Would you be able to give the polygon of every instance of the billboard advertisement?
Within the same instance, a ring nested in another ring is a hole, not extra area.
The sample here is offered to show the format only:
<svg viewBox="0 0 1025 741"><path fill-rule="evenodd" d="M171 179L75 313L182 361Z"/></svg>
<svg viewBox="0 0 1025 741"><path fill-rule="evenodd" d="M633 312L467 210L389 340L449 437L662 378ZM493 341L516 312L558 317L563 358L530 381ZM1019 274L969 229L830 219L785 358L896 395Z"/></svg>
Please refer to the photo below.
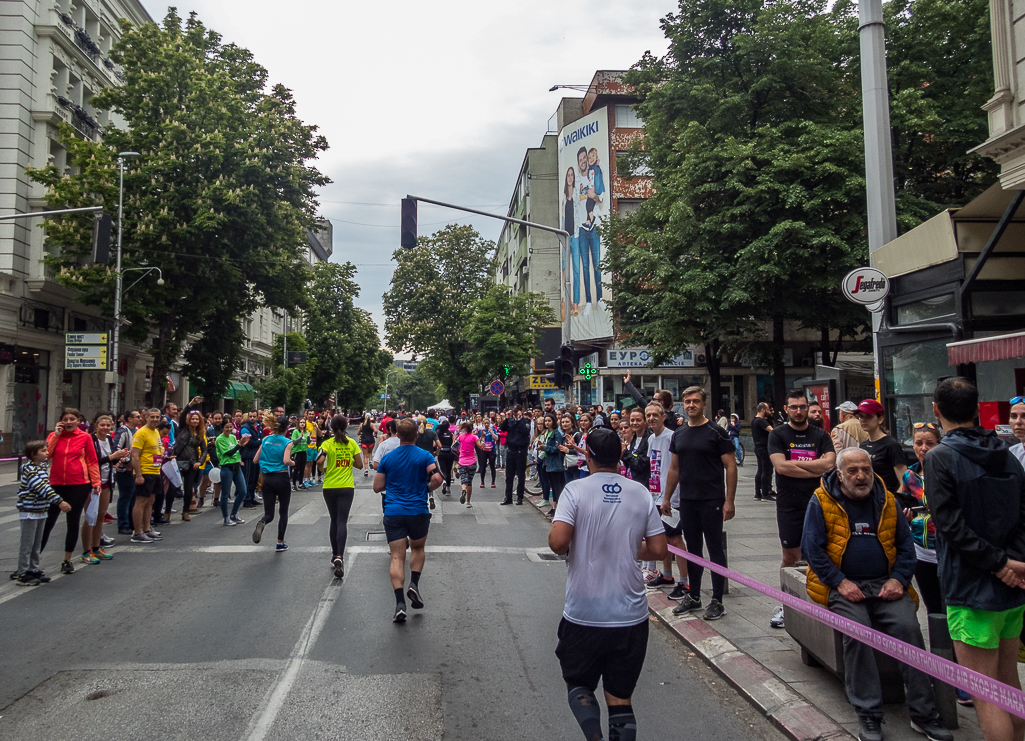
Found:
<svg viewBox="0 0 1025 741"><path fill-rule="evenodd" d="M558 154L560 187L560 223L570 235L568 252L562 254L562 304L563 320L568 319L571 340L583 340L613 336L611 313L607 302L610 298L608 284L603 284L600 263L604 253L600 240L598 227L609 217L612 205L608 118L607 110L602 108L564 127L559 136Z"/></svg>

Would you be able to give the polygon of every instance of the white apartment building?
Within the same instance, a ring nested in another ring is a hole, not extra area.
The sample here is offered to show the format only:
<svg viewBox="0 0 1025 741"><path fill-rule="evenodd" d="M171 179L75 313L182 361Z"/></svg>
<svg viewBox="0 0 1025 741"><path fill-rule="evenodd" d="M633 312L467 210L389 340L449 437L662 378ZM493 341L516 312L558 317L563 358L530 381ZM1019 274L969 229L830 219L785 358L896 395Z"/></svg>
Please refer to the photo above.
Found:
<svg viewBox="0 0 1025 741"><path fill-rule="evenodd" d="M8 0L0 3L0 33L5 41L0 46L0 215L42 210L44 189L26 178L25 167L65 166L65 154L55 125L64 120L85 137L96 140L101 126L112 121L106 114L97 114L90 105L91 98L107 86L119 84L121 73L109 59L109 51L120 35L119 18L138 25L152 20L138 0ZM52 426L60 406L75 406L89 415L107 406L108 390L103 371L64 370L64 333L70 331L110 332L113 322L100 316L98 310L75 303L74 293L58 285L43 264L44 237L38 219L0 222L0 425L6 441L0 445L0 456L23 448L26 441L43 436ZM136 403L146 382L146 357L126 344L118 378L130 403Z"/></svg>

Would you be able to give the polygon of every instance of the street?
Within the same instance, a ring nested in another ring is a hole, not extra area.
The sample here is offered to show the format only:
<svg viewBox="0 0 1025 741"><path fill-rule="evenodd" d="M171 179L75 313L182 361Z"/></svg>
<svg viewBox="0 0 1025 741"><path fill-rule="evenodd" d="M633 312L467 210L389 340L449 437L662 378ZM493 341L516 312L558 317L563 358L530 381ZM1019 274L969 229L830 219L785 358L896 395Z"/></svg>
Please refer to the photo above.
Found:
<svg viewBox="0 0 1025 741"><path fill-rule="evenodd" d="M5 580L0 586L0 643L5 669L0 691L0 737L16 739L126 739L149 735L186 739L340 738L355 739L577 739L581 733L569 710L554 649L565 584L565 565L547 550L547 523L532 506L501 507L502 475L497 489L476 489L472 510L440 495L428 542L428 556L421 585L426 605L401 626L390 622L395 601L388 581L386 544L367 535L382 531L380 501L360 475L350 522L344 584L330 573L326 512L319 488L295 494L287 536L289 552L275 555L272 523L258 546L250 540L257 510L240 510L247 524L226 529L208 507L189 524L176 520L163 528L163 542L131 547L119 536L115 560L91 566L75 561L76 572L39 587L19 588ZM704 739L783 738L773 727L657 622L652 621L646 665L634 698L640 738L671 738L683 732ZM5 573L13 569L18 527L11 486L0 495L0 565ZM43 569L57 577L60 555L51 549L43 553Z"/></svg>

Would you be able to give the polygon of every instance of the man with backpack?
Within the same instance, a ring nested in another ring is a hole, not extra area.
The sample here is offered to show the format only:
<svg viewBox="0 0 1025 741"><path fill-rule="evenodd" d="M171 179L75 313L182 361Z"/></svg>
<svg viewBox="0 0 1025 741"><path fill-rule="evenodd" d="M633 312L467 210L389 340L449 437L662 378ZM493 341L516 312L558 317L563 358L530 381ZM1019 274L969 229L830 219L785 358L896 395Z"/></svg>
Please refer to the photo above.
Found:
<svg viewBox="0 0 1025 741"><path fill-rule="evenodd" d="M928 503L936 530L940 581L946 607L949 631L959 664L1020 690L1017 666L1017 653L1025 603L1025 470L1007 446L993 431L974 426L979 414L978 389L965 378L953 377L939 383L934 393L933 410L945 433L939 444L925 455L924 477L928 484ZM989 741L1011 741L1025 733L1025 720L973 696L982 734Z"/></svg>

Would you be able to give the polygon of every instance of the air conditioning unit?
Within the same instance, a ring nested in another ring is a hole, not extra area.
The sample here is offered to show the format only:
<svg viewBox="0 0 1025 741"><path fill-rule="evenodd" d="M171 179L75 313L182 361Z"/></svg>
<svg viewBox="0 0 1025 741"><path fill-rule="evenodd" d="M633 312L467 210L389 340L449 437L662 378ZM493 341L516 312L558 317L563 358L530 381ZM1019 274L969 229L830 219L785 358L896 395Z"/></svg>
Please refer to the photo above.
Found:
<svg viewBox="0 0 1025 741"><path fill-rule="evenodd" d="M697 354L695 359L697 364L702 365L707 364L707 359L706 355L702 353L703 354Z"/></svg>

